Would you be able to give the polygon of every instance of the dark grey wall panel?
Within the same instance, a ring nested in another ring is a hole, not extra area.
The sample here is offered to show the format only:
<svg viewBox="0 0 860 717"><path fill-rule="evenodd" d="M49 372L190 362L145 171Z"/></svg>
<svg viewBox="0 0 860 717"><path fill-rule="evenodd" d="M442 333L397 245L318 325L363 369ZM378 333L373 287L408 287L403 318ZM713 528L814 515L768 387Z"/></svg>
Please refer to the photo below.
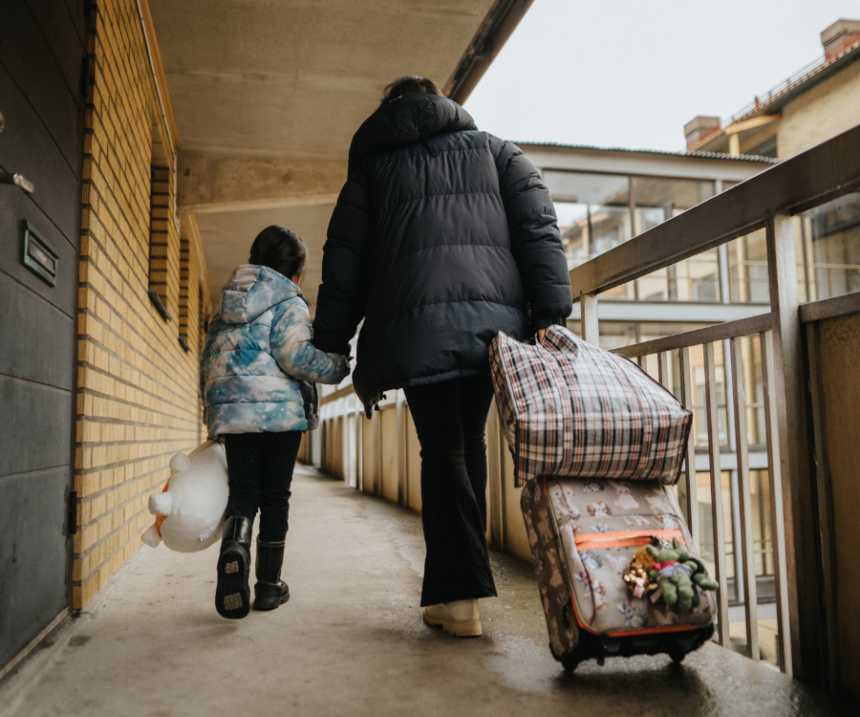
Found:
<svg viewBox="0 0 860 717"><path fill-rule="evenodd" d="M0 544L0 633L0 665L4 664L40 632L50 620L65 607L66 577L65 528L66 512L64 508L70 479L69 469L56 470L0 479L0 525L3 529Z"/></svg>
<svg viewBox="0 0 860 717"><path fill-rule="evenodd" d="M67 80L31 11L24 0L3 0L3 20L0 24L0 62L10 74L46 127L68 162L78 176L80 171L80 150L79 143L81 115L80 93L77 87L73 90ZM78 67L82 54L78 53Z"/></svg>
<svg viewBox="0 0 860 717"><path fill-rule="evenodd" d="M60 229L68 241L76 244L80 215L80 187L79 168L73 171L39 116L35 111L5 68L0 65L0 99L5 120L5 129L0 135L0 164L6 172L20 173L35 184L36 190L32 197ZM7 185L0 187L3 197L0 203L5 204L12 192L21 193L20 189Z"/></svg>
<svg viewBox="0 0 860 717"><path fill-rule="evenodd" d="M17 327L15 339L0 341L0 374L17 377L72 391L74 378L74 365L72 361L57 361L58 356L68 356L73 352L74 334L74 323L72 319L39 296L23 287L0 271L0 326Z"/></svg>
<svg viewBox="0 0 860 717"><path fill-rule="evenodd" d="M7 475L65 465L69 465L71 453L71 442L72 394L67 391L4 376L0 376L0 433L3 439L4 450L0 451L0 480Z"/></svg>
<svg viewBox="0 0 860 717"><path fill-rule="evenodd" d="M64 0L67 12L71 18L77 35L84 45L86 41L86 33L85 0ZM49 5L52 12L61 12L60 4L54 0L38 0L39 3Z"/></svg>
<svg viewBox="0 0 860 717"><path fill-rule="evenodd" d="M77 300L78 253L81 204L81 162L83 150L83 99L80 88L85 33L84 0L0 0L0 106L6 125L0 136L0 171L20 173L36 185L32 197L10 184L0 186L0 446L0 667L24 647L69 603L70 542L64 526L73 471L74 390L76 339L74 335ZM23 219L58 253L57 285L53 287L22 264Z"/></svg>
<svg viewBox="0 0 860 717"><path fill-rule="evenodd" d="M60 6L53 0L26 0L26 4L34 17L49 48L70 90L79 103L84 101L80 94L80 85L82 61L85 47L83 37L78 35L75 21L67 7ZM77 4L83 13L83 0L80 0Z"/></svg>
<svg viewBox="0 0 860 717"><path fill-rule="evenodd" d="M8 185L0 185L0 269L71 316L75 314L77 302L77 251L64 237L37 206L19 188ZM57 251L59 258L57 287L52 287L21 263L22 249L22 220L28 220L37 232Z"/></svg>

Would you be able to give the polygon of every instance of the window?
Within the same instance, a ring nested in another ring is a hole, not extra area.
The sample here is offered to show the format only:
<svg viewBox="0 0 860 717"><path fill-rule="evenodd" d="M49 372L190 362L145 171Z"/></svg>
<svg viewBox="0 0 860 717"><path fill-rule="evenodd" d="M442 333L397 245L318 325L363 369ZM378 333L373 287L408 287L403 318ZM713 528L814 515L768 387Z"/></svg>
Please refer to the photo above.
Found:
<svg viewBox="0 0 860 717"><path fill-rule="evenodd" d="M168 244L169 234L168 225L171 213L170 180L171 173L169 160L159 125L153 122L150 176L150 221L149 264L149 296L156 309L165 321L169 321L171 317L168 311L168 275L169 263Z"/></svg>
<svg viewBox="0 0 860 717"><path fill-rule="evenodd" d="M196 313L190 301L190 242L187 236L180 236L180 267L179 300L179 343L186 352L190 352L189 334L189 328L197 323L191 313Z"/></svg>
<svg viewBox="0 0 860 717"><path fill-rule="evenodd" d="M744 152L747 155L753 155L771 158L774 159L778 158L777 151L777 137L775 133L773 136Z"/></svg>
<svg viewBox="0 0 860 717"><path fill-rule="evenodd" d="M810 300L828 298L860 290L860 193L850 193L803 213L802 229L809 259L806 271ZM799 268L799 273L803 279L805 275Z"/></svg>
<svg viewBox="0 0 860 717"><path fill-rule="evenodd" d="M664 222L714 195L714 183L710 181L546 170L543 176L553 195L569 266L573 268ZM635 282L607 291L601 298L616 299L662 301L694 301L715 302L720 300L717 251L709 251L672 267L654 273Z"/></svg>

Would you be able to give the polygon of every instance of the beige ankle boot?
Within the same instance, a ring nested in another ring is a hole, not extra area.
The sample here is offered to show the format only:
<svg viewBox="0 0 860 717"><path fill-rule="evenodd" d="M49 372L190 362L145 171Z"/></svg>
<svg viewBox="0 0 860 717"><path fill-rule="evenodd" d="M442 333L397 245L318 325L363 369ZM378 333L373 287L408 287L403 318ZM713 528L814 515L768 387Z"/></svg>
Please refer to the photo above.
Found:
<svg viewBox="0 0 860 717"><path fill-rule="evenodd" d="M482 629L478 601L477 599L470 599L438 604L424 607L423 612L423 619L428 625L439 626L447 634L458 637L474 637L482 635Z"/></svg>

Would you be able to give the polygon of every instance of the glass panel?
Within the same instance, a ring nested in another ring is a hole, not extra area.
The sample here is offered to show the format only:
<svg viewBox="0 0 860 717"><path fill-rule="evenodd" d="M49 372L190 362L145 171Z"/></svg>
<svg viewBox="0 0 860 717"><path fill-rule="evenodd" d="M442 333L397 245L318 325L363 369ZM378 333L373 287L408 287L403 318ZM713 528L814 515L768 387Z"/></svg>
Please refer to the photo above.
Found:
<svg viewBox="0 0 860 717"><path fill-rule="evenodd" d="M766 443L765 412L762 376L761 347L758 336L740 338L743 358L743 372L744 390L746 401L746 417L748 441L751 450L763 450Z"/></svg>
<svg viewBox="0 0 860 717"><path fill-rule="evenodd" d="M810 285L809 300L820 300L860 290L860 193L851 193L803 213L803 230L810 267L807 276Z"/></svg>
<svg viewBox="0 0 860 717"><path fill-rule="evenodd" d="M718 257L716 251L709 251L671 267L657 271L639 280L638 299L651 301L683 301L720 302ZM684 180L653 177L633 177L634 225L636 233L644 232L698 204L714 195L714 183L710 181Z"/></svg>
<svg viewBox="0 0 860 717"><path fill-rule="evenodd" d="M710 181L675 179L656 177L633 177L633 192L637 229L637 234L659 224L708 199L714 195L714 183Z"/></svg>
<svg viewBox="0 0 860 717"><path fill-rule="evenodd" d="M727 246L729 270L730 298L733 303L769 303L769 286L768 279L766 237L765 230L762 229L732 241Z"/></svg>
<svg viewBox="0 0 860 717"><path fill-rule="evenodd" d="M766 602L775 599L773 548L770 503L768 474L767 470L755 470L750 472L753 545L757 591L759 602Z"/></svg>
<svg viewBox="0 0 860 717"><path fill-rule="evenodd" d="M717 250L711 250L639 279L639 299L649 301L720 302L719 273L719 264Z"/></svg>
<svg viewBox="0 0 860 717"><path fill-rule="evenodd" d="M692 440L694 440L696 449L706 451L708 447L705 383L704 348L700 345L691 348L691 359L693 378L694 415ZM729 446L728 421L726 394L725 368L723 360L723 343L719 341L714 344L717 408L719 440L722 446Z"/></svg>
<svg viewBox="0 0 860 717"><path fill-rule="evenodd" d="M630 214L629 191L630 182L628 176L546 171L544 178L552 192L564 243L571 267L578 265L630 239L632 235Z"/></svg>
<svg viewBox="0 0 860 717"><path fill-rule="evenodd" d="M641 341L645 341L672 336L707 327L710 324L692 323L649 323L639 323L640 331Z"/></svg>
<svg viewBox="0 0 860 717"><path fill-rule="evenodd" d="M712 577L716 577L715 562L714 535L714 527L711 504L710 472L697 472L696 477L700 532L700 550L701 558L708 572ZM733 552L734 546L730 484L731 474L727 471L721 471L721 491L723 506L723 523L726 557L726 571L728 594L729 601L735 601L737 597Z"/></svg>
<svg viewBox="0 0 860 717"><path fill-rule="evenodd" d="M573 268L606 251L630 239L633 235L629 196L630 180L626 175L611 175L570 172L548 171L544 172L544 179L552 192L569 266ZM605 292L600 298L635 298L635 288L632 284Z"/></svg>

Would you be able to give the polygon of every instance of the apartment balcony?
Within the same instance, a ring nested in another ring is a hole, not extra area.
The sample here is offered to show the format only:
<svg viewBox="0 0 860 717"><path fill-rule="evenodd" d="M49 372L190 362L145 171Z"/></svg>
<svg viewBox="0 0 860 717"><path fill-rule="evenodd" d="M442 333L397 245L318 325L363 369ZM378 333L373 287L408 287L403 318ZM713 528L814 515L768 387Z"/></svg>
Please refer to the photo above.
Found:
<svg viewBox="0 0 860 717"><path fill-rule="evenodd" d="M403 392L390 391L379 412L366 420L349 383L322 394L322 428L305 437L297 471L285 576L293 598L277 611L227 623L214 610L215 552L180 554L141 546L141 535L153 523L145 502L167 480L169 457L204 440L198 373L202 339L218 292L261 228L276 223L296 229L309 245L308 299L316 299L326 227L346 173L349 138L378 102L379 88L407 70L437 78L448 96L463 102L532 0L259 2L140 0L11 0L0 24L0 168L2 172L0 306L3 459L0 463L0 699L3 715L205 715L252 709L304 715L711 714L845 714L845 695L860 695L857 543L860 313L859 255L860 125L784 162L524 144L543 173L563 219L575 308L568 325L586 339L633 359L695 411L693 435L677 491L699 549L720 584L716 639L676 667L664 656L589 662L567 676L550 653L509 454L494 408L489 418L488 530L500 598L483 601L484 638L461 642L423 625L418 605L423 558L419 444Z"/></svg>
<svg viewBox="0 0 860 717"><path fill-rule="evenodd" d="M811 219L842 209L841 226L826 235L833 243L855 241L860 126L794 158L763 171L572 268L571 279L578 314L569 325L582 336L634 360L694 411L694 424L684 474L676 489L699 547L721 584L718 644L830 689L853 684L853 588L858 578L850 550L856 494L856 459L846 450L860 433L856 403L859 388L851 358L860 346L860 293L845 293L809 302L811 272L823 276L833 267L819 266L807 273ZM305 444L305 458L360 490L420 512L420 449L403 393L391 392L380 413L366 421L349 385L326 395L322 429ZM636 281L650 281L682 263L695 265L705 253L714 256L715 281L727 286L732 275L718 271L726 246L747 247L762 244L756 267L758 303L712 303L712 311L726 311L720 323L693 329L673 315L689 309L681 302L648 302L648 322L667 327L664 334L638 342L603 333L601 311L610 305L609 321L637 314L637 302L622 299ZM493 410L487 427L490 458L488 541L497 549L529 561L530 551L519 510L519 490L514 487L512 461ZM841 265L840 286L848 289L857 267Z"/></svg>

